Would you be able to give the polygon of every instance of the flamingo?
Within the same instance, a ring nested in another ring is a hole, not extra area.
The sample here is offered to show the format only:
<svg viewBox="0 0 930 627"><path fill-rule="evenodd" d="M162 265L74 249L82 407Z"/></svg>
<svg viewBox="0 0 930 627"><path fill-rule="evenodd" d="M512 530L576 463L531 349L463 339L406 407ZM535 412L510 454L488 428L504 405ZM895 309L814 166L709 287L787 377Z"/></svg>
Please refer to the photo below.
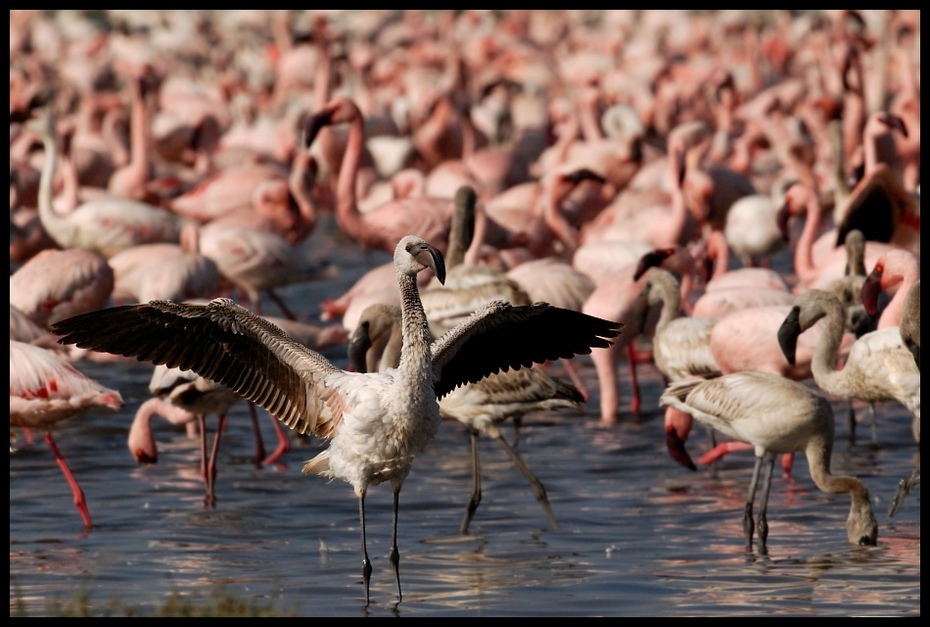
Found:
<svg viewBox="0 0 930 627"><path fill-rule="evenodd" d="M660 314L653 333L653 357L657 368L668 383L693 378L707 378L721 375L710 348L710 333L718 319L693 316L680 316L681 294L679 282L673 274L661 268L656 267L649 270L645 290L648 307L660 306ZM684 447L684 443L690 433L692 420L690 416L668 406L665 419L666 443L670 456L684 466L692 470L696 467Z"/></svg>
<svg viewBox="0 0 930 627"><path fill-rule="evenodd" d="M822 289L845 274L847 255L845 248L834 244L835 234L830 231L814 242L823 216L823 210L816 192L808 186L801 184L794 184L787 190L784 205L779 209L778 221L784 237L788 239L788 222L792 216L806 215L802 231L794 245L794 268L799 286L796 290L812 287ZM873 267L878 257L885 252L894 248L891 244L868 240L865 245L864 259L866 267ZM821 251L818 257L817 251Z"/></svg>
<svg viewBox="0 0 930 627"><path fill-rule="evenodd" d="M902 340L898 328L888 327L865 334L853 343L841 371L837 369L841 339L845 329L846 315L842 304L836 296L822 290L811 289L799 295L778 331L778 341L789 363L794 364L796 343L799 336L822 318L827 323L817 342L811 365L812 374L817 385L828 394L845 399L856 399L870 403L897 400L910 411L918 423L920 418L920 371Z"/></svg>
<svg viewBox="0 0 930 627"><path fill-rule="evenodd" d="M415 458L435 435L441 421L438 400L465 382L474 382L496 371L569 356L608 346L619 333L621 324L542 304L518 308L505 303L490 304L433 343L417 289L416 274L428 269L444 280L446 271L441 251L418 236L406 235L396 244L394 255L397 285L402 297L403 346L398 370L386 373L351 373L337 368L321 355L291 340L280 329L227 299L217 299L205 306L178 304L166 301L104 309L58 323L53 330L63 336L61 342L122 354L193 371L227 386L264 408L298 433L313 433L329 442L329 447L304 465L303 471L341 479L352 485L359 504L363 582L368 605L371 567L366 548L365 499L369 487L388 481L392 484L394 523L389 557L397 586L398 600L402 600L396 538L399 492Z"/></svg>
<svg viewBox="0 0 930 627"><path fill-rule="evenodd" d="M647 307L644 294L645 282L641 276L653 256L661 257L661 267L679 272L682 276L681 287L684 303L691 289L693 269L693 258L681 246L670 249L664 249L647 253L640 262L626 266L599 284L584 303L581 311L587 314L617 320L628 326L628 330L613 345L602 350L593 350L591 356L597 372L600 395L600 407L601 419L604 424L615 424L619 403L617 366L621 349L626 349L631 373L632 395L630 409L632 413L639 413L641 398L635 369L636 355L633 339L644 327Z"/></svg>
<svg viewBox="0 0 930 627"><path fill-rule="evenodd" d="M183 226L179 245L164 243L145 244L120 252L109 260L110 266L114 269L115 281L113 292L113 300L128 300L132 302L145 302L151 300L171 300L178 301L213 297L219 292L221 284L221 273L215 260L200 253L198 227L193 223Z"/></svg>
<svg viewBox="0 0 930 627"><path fill-rule="evenodd" d="M362 114L355 102L347 98L338 98L308 118L304 130L306 146L310 147L321 128L345 123L349 124L348 144L344 153L338 176L336 216L341 229L368 249L392 250L397 241L407 233L417 231L428 241L447 242L453 200L446 198L420 197L399 199L380 206L364 214L359 211L356 196L357 177L364 143L364 131Z"/></svg>
<svg viewBox="0 0 930 627"><path fill-rule="evenodd" d="M114 272L103 257L96 252L82 249L48 249L37 254L19 268L10 278L10 302L33 320L38 326L46 327L51 323L77 314L102 308L107 304L114 288Z"/></svg>
<svg viewBox="0 0 930 627"><path fill-rule="evenodd" d="M904 302L899 328L902 339L905 344L911 352L919 369L920 367L920 280L918 279L907 292Z"/></svg>
<svg viewBox="0 0 930 627"><path fill-rule="evenodd" d="M108 258L120 251L139 244L154 242L178 242L182 223L176 216L153 205L113 195L100 195L88 200L65 215L60 213L54 208L52 201L52 188L58 157L57 138L50 108L46 108L41 123L45 153L39 192L39 215L43 227L61 248L82 248L94 251Z"/></svg>
<svg viewBox="0 0 930 627"><path fill-rule="evenodd" d="M296 315L276 292L275 288L292 284L335 277L335 268L327 263L322 263L309 258L305 250L292 244L282 237L272 232L235 224L224 224L218 221L209 223L200 228L198 241L201 254L215 262L223 279L245 294L252 307L261 312L260 296L263 291L273 300L287 317L296 319Z"/></svg>
<svg viewBox="0 0 930 627"><path fill-rule="evenodd" d="M900 168L900 158L897 153L892 132L897 131L907 138L908 130L899 116L887 111L877 111L868 116L863 132L864 175L852 190L843 208L838 209L837 236L836 245L842 244L848 231L852 229L860 229L869 241L887 242L919 254L919 198L905 188Z"/></svg>
<svg viewBox="0 0 930 627"><path fill-rule="evenodd" d="M876 260L861 287L860 297L869 315L874 317L878 312L878 296L880 292L895 290L894 294L881 313L876 325L878 329L900 325L904 308L904 302L914 285L919 283L920 275L919 261L913 253L900 249L894 249L883 254Z"/></svg>
<svg viewBox="0 0 930 627"><path fill-rule="evenodd" d="M221 434L226 425L228 410L242 398L226 386L204 378L190 371L157 365L148 386L154 396L139 407L130 428L127 444L138 463L152 464L157 462L157 450L151 424L152 417L159 414L173 424L190 424L196 421L199 427L201 442L201 474L205 485L204 506L212 508L216 503L215 488L217 456ZM218 421L211 452L207 456L206 414L218 414Z"/></svg>
<svg viewBox="0 0 930 627"><path fill-rule="evenodd" d="M676 408L728 436L752 444L755 450L756 462L743 515L743 525L747 551L751 550L754 525L757 529L762 552L766 551L768 534L767 507L776 455L804 451L812 479L819 489L827 493L848 493L852 502L847 522L847 537L850 544L872 546L877 544L878 526L870 503L868 489L859 479L831 474L830 465L834 439L834 424L832 407L826 399L803 384L771 373L746 371L727 374L710 380L689 380L672 383L660 397L660 405ZM767 464L757 524L753 519L753 507L763 464Z"/></svg>
<svg viewBox="0 0 930 627"><path fill-rule="evenodd" d="M51 433L52 427L62 421L91 410L117 410L125 406L119 392L104 386L75 369L68 361L48 350L10 339L10 427L45 430L45 438L72 491L74 502L87 530L93 526L84 493L64 459Z"/></svg>
<svg viewBox="0 0 930 627"><path fill-rule="evenodd" d="M477 382L458 387L439 401L440 413L445 420L456 420L467 427L471 439L473 480L472 491L460 529L461 534L467 534L470 522L481 500L481 481L478 442L479 435L484 435L497 441L528 480L552 527L559 528L544 487L513 447L504 439L500 425L508 419L518 419L531 412L565 408L580 409L585 399L577 388L534 367L495 373ZM370 365L380 371L398 367L401 343L401 312L399 307L375 304L366 309L349 343L349 355L357 372L367 372Z"/></svg>

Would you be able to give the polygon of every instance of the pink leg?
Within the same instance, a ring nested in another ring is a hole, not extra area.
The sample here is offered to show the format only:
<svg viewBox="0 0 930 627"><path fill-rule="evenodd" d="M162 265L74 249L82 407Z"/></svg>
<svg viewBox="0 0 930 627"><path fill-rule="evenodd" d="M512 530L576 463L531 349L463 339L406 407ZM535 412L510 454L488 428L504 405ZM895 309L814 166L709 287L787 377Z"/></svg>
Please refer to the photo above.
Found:
<svg viewBox="0 0 930 627"><path fill-rule="evenodd" d="M698 459L698 463L704 465L712 464L725 456L731 452L745 450L752 450L754 447L750 444L742 442L733 442L724 442L719 444L708 452L703 455Z"/></svg>
<svg viewBox="0 0 930 627"><path fill-rule="evenodd" d="M226 423L226 414L220 414L218 421L218 426L216 431L208 465L206 467L205 476L207 483L207 492L204 502L205 506L213 507L215 504L215 480L217 473L217 456L221 435Z"/></svg>
<svg viewBox="0 0 930 627"><path fill-rule="evenodd" d="M570 359L561 359L560 362L571 381L579 391L586 401L589 399L590 393Z"/></svg>
<svg viewBox="0 0 930 627"><path fill-rule="evenodd" d="M275 450L267 457L261 461L261 465L268 465L276 463L290 450L290 445L287 433L280 421L274 416L270 416L272 424L278 439L278 444Z"/></svg>
<svg viewBox="0 0 930 627"><path fill-rule="evenodd" d="M630 368L630 372L632 391L632 396L630 408L631 413L635 415L639 414L641 403L641 399L636 370L636 359L637 361L636 350L632 340L627 346L628 359Z"/></svg>
<svg viewBox="0 0 930 627"><path fill-rule="evenodd" d="M85 528L89 529L93 526L83 491L78 484L58 448L50 432L45 432L45 439L49 446L72 491L74 499L74 503L78 510L84 522Z"/></svg>
<svg viewBox="0 0 930 627"><path fill-rule="evenodd" d="M791 472L793 465L794 453L787 453L783 454L781 462L783 473L783 477L787 478L791 478Z"/></svg>

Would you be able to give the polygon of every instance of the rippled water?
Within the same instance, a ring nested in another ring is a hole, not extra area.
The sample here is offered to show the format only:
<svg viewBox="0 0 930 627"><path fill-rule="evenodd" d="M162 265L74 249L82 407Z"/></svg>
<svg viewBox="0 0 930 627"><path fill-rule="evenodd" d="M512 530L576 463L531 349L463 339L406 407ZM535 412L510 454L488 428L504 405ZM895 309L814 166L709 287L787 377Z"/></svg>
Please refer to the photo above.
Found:
<svg viewBox="0 0 930 627"><path fill-rule="evenodd" d="M484 496L466 537L457 533L471 487L470 444L462 426L445 423L434 443L416 463L401 494L399 532L403 602L398 605L388 554L391 525L391 491L388 485L374 487L367 498L368 550L374 566L370 606L365 610L360 576L358 504L348 484L300 474L302 462L320 451L319 443L291 438L292 448L279 467L256 467L254 438L245 405L235 407L221 442L215 509L205 509L199 470L199 441L158 421L159 463L139 467L126 448L127 431L137 406L148 398L149 365L80 363L81 370L122 392L128 407L116 414L89 414L62 424L55 437L84 491L96 527L85 534L66 483L41 437L10 455L10 614L45 615L52 606L86 595L93 613L102 614L115 602L140 614L157 612L173 592L205 597L220 586L226 593L300 615L500 616L533 615L631 616L836 615L920 615L920 487L915 488L894 520L884 516L898 480L910 473L918 455L906 410L893 404L878 406L878 444L871 443L867 418L853 443L849 442L844 403L834 403L838 426L833 471L859 476L869 487L880 526L879 546L867 548L846 544L847 496L820 493L810 479L803 456L798 456L791 481L776 477L770 498L768 555L743 550L741 514L754 460L749 452L734 453L720 463L716 478L707 467L693 473L671 461L665 451L662 418L656 402L662 383L653 366L642 367L644 410L638 419L625 412L614 428L599 425L594 371L588 357L575 359L595 395L584 412L542 413L526 418L517 449L545 485L560 527L551 529L527 482L495 442L481 442ZM311 242L319 255L339 255L340 277L332 283L297 286L281 291L303 314L316 316L320 297L340 295L368 266L388 259L379 253L366 259L350 244L321 232ZM693 455L707 449L708 437L697 428L688 443ZM266 446L274 446L274 437L267 414L259 412ZM326 353L339 366L347 365L343 349Z"/></svg>

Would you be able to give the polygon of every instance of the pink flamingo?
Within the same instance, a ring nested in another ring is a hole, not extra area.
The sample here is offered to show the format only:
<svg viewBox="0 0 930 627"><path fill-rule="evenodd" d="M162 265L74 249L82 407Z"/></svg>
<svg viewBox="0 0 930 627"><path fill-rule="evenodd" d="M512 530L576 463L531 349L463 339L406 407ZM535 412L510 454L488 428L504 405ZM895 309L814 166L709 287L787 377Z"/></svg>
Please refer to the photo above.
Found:
<svg viewBox="0 0 930 627"><path fill-rule="evenodd" d="M103 308L109 300L114 287L114 272L102 256L89 250L77 249L62 250L48 249L37 254L19 268L10 278L10 302L21 310L40 326L46 327L52 323L75 314Z"/></svg>
<svg viewBox="0 0 930 627"><path fill-rule="evenodd" d="M180 245L163 243L143 245L119 253L109 260L114 271L115 279L113 294L114 300L133 302L145 302L151 300L169 300L178 301L213 298L220 291L221 277L218 265L215 261L199 252L198 226L189 223L182 229Z"/></svg>
<svg viewBox="0 0 930 627"><path fill-rule="evenodd" d="M51 433L51 428L61 421L90 410L102 409L113 410L121 409L124 405L120 392L105 387L75 369L68 361L45 349L10 339L10 427L44 430L46 440L73 493L74 501L86 528L90 529L93 525L84 494L59 450Z"/></svg>
<svg viewBox="0 0 930 627"><path fill-rule="evenodd" d="M844 246L837 246L833 243L836 234L829 232L815 242L823 217L822 206L814 190L803 184L795 184L788 189L783 206L779 211L778 219L784 238L789 239L788 223L792 216L805 215L804 226L794 245L794 268L799 284L796 290L813 287L823 289L837 279L845 275L847 253ZM864 261L867 267L873 267L879 255L894 247L889 244L875 241L866 241ZM817 258L815 248L823 252Z"/></svg>
<svg viewBox="0 0 930 627"><path fill-rule="evenodd" d="M887 242L919 254L920 219L918 197L904 186L900 163L892 133L898 131L907 138L908 131L900 117L887 111L879 111L870 115L863 131L864 175L851 192L843 209L839 211L836 245L841 245L848 230L860 229L869 241Z"/></svg>
<svg viewBox="0 0 930 627"><path fill-rule="evenodd" d="M335 278L335 270L331 265L310 260L304 250L291 244L281 236L271 232L239 225L214 222L204 225L199 232L199 246L202 254L215 261L223 278L247 296L250 305L261 313L260 293L265 292L288 317L296 319L295 315L275 291L278 287L314 280Z"/></svg>
<svg viewBox="0 0 930 627"><path fill-rule="evenodd" d="M419 232L425 239L439 243L444 247L447 241L452 209L452 198L417 197L395 200L363 214L359 211L356 196L357 178L364 141L363 118L358 106L349 98L338 98L308 118L304 130L307 147L311 146L319 130L327 126L349 123L348 142L340 168L337 184L337 199L336 216L341 229L366 248L391 251L399 239L409 232Z"/></svg>
<svg viewBox="0 0 930 627"><path fill-rule="evenodd" d="M892 249L879 256L861 287L861 298L868 314L875 317L878 307L878 296L881 291L893 292L894 294L878 319L877 329L900 325L907 295L920 280L919 262L915 255L903 249Z"/></svg>
<svg viewBox="0 0 930 627"><path fill-rule="evenodd" d="M97 252L107 258L122 250L138 244L163 241L177 242L180 235L181 223L177 216L152 205L112 195L100 195L85 202L66 215L57 212L52 203L52 187L58 157L57 140L51 112L47 107L43 116L42 128L45 151L39 197L39 215L44 229L63 248L83 248Z"/></svg>
<svg viewBox="0 0 930 627"><path fill-rule="evenodd" d="M176 425L187 425L196 422L199 427L201 442L201 472L205 487L204 505L212 508L215 504L215 486L217 455L221 435L226 423L228 410L242 398L226 386L199 376L188 370L182 371L176 368L170 368L160 365L155 368L149 386L154 397L141 405L137 411L128 435L127 444L135 459L141 464L155 464L158 458L156 445L151 425L152 416L159 415ZM218 414L218 423L211 451L207 456L206 414Z"/></svg>
<svg viewBox="0 0 930 627"><path fill-rule="evenodd" d="M597 285L580 310L585 314L616 320L623 323L626 330L611 347L592 350L591 357L597 372L600 395L600 409L601 419L604 424L616 424L619 402L617 365L622 349L626 349L631 373L632 397L630 407L632 413L639 413L641 398L635 368L637 357L633 340L646 327L645 314L647 308L644 289L647 282L641 276L650 261L641 261L624 268ZM656 252L662 259L657 265L681 274L682 301L686 303L693 281L693 258L681 247Z"/></svg>

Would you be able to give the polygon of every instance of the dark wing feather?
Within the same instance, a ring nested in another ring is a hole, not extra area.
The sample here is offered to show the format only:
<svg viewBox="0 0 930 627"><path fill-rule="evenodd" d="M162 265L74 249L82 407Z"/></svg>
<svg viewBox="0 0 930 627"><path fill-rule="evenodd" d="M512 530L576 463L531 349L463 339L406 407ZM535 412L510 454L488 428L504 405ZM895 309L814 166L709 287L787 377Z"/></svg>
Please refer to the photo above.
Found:
<svg viewBox="0 0 930 627"><path fill-rule="evenodd" d="M435 392L439 399L459 385L476 382L490 374L503 370L514 369L561 358L570 358L578 354L589 354L594 347L606 348L613 343L609 340L620 335L621 323L600 319L577 311L555 307L545 303L517 307L499 300L483 308L433 342L432 347Z"/></svg>
<svg viewBox="0 0 930 627"><path fill-rule="evenodd" d="M315 395L312 387L327 374L336 370L323 356L290 339L280 328L239 306L229 299L216 299L205 305L192 305L161 301L105 309L76 316L53 324L53 331L61 336L59 343L76 345L81 348L121 355L194 372L226 386L247 399L259 405L299 432L325 434L320 428L330 422L331 416L319 394Z"/></svg>

